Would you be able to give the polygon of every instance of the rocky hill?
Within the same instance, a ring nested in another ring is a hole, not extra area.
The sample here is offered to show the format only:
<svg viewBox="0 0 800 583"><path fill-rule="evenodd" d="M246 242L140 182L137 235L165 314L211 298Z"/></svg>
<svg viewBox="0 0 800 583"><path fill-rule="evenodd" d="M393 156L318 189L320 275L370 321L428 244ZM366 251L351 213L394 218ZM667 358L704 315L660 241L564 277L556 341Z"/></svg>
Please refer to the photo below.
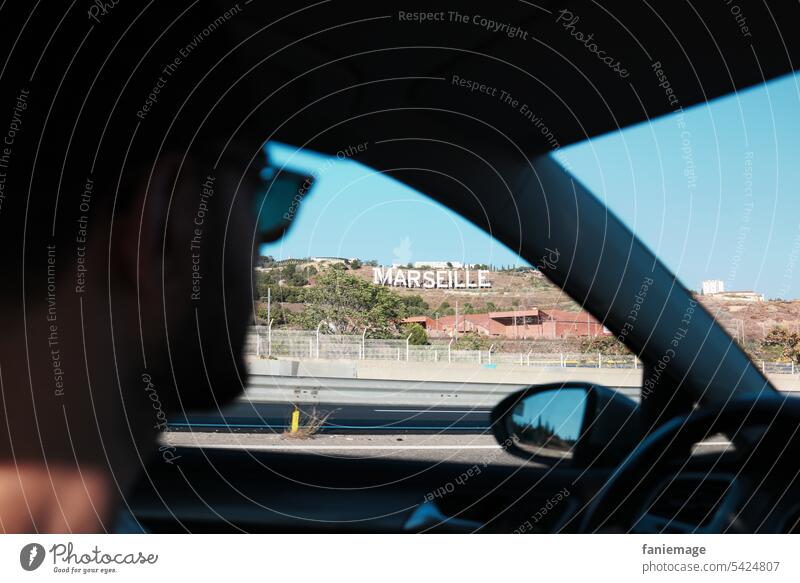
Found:
<svg viewBox="0 0 800 583"><path fill-rule="evenodd" d="M573 311L578 311L581 307L554 285L530 269L514 271L493 271L488 275L493 287L486 289L436 289L393 287L393 291L401 295L418 296L428 305L427 315L432 315L438 310L442 316L452 312L458 302L460 313L510 310L537 307L545 310L554 308ZM793 332L800 334L800 301L776 301L754 302L723 300L710 297L698 296L699 300L732 336L753 353L759 353L759 344L774 326L782 326ZM314 274L334 263L330 261L295 261L297 271L312 274L308 277L309 285L314 285ZM348 266L348 272L365 281L373 281L373 267L361 265L354 269ZM288 304L293 311L303 309L301 304Z"/></svg>

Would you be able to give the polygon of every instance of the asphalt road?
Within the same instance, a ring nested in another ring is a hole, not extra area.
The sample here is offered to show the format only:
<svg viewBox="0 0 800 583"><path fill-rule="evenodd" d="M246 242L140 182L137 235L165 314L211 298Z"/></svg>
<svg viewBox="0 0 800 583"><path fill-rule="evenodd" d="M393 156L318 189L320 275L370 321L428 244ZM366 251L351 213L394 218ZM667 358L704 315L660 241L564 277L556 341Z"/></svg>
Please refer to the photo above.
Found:
<svg viewBox="0 0 800 583"><path fill-rule="evenodd" d="M174 447L190 447L206 449L233 449L253 452L260 451L291 452L314 455L328 458L337 457L362 459L411 460L439 463L446 462L476 464L529 465L535 462L513 456L502 449L491 435L442 434L436 435L414 434L365 434L353 435L333 434L317 435L310 439L295 439L283 434L253 433L216 433L183 431L163 433L161 443Z"/></svg>
<svg viewBox="0 0 800 583"><path fill-rule="evenodd" d="M489 428L489 408L484 407L475 409L448 406L434 407L355 405L331 405L321 404L314 406L301 406L301 425L308 425L313 419L324 420L321 433L390 433L394 434L413 433L485 433ZM241 402L225 408L224 412L193 413L173 418L169 424L171 431L246 432L265 432L280 433L289 428L293 409L292 405L284 404Z"/></svg>

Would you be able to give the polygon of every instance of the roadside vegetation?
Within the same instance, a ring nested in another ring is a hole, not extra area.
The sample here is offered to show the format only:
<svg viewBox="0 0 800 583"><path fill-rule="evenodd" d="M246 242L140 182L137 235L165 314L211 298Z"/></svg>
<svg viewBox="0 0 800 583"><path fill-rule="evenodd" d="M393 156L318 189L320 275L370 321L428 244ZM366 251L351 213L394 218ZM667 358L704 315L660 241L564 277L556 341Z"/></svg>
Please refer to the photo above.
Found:
<svg viewBox="0 0 800 583"><path fill-rule="evenodd" d="M425 328L418 324L403 324L402 319L412 316L427 316L433 319L456 315L456 305L452 298L426 289L423 294L376 285L367 276L367 268L379 265L373 260L346 259L334 264L321 265L310 260L275 261L271 256L259 257L254 288L260 299L256 303L257 323L266 325L270 316L275 328L313 330L323 321L323 333L361 335L366 328L366 338L378 339L409 339L410 345L447 344L449 339L429 338ZM755 329L753 322L763 322L761 311L767 311L770 318L780 319L780 314L800 320L800 302L772 301L743 308L753 312L751 318L738 321L750 322L743 342L739 336L739 342L754 361L775 361L800 363L800 326L795 322L794 331L779 323L761 324ZM466 295L458 303L458 314L465 315L526 308L537 303L525 298L524 293L546 294L542 298L550 298L555 287L528 267L486 265L477 267L490 269L506 278L502 285L481 296ZM493 344L497 352L574 352L613 355L629 354L628 349L614 337L540 339L528 341L486 337L473 333L460 334L453 349L486 350ZM564 300L565 296L559 292L559 309L578 311L579 305ZM742 307L732 306L729 312L742 319ZM715 311L725 317L727 306L717 307ZM268 313L266 297L271 293L271 308Z"/></svg>

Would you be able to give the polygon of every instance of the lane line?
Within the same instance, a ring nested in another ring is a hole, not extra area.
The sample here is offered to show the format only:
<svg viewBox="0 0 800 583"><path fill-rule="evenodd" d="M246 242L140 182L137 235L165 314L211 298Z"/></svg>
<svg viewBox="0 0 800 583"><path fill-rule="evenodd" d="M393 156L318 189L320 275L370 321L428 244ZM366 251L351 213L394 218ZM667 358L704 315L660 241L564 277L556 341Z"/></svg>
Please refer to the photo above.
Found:
<svg viewBox="0 0 800 583"><path fill-rule="evenodd" d="M484 431L490 429L489 425L477 426L443 425L431 426L377 425L340 425L332 423L326 423L322 429L377 430L391 430L412 431L416 430L445 431L453 431L476 430ZM242 428L281 429L289 428L291 425L281 424L247 424L225 423L189 423L169 422L168 427L189 427Z"/></svg>
<svg viewBox="0 0 800 583"><path fill-rule="evenodd" d="M699 442L693 445L696 447L697 446L719 446L723 445L727 446L732 445L732 442L728 441L722 441L718 442Z"/></svg>
<svg viewBox="0 0 800 583"><path fill-rule="evenodd" d="M492 411L486 410L432 410L428 409L424 410L414 409L375 409L372 411L377 412L402 413L456 413L460 414L465 413L489 414Z"/></svg>
<svg viewBox="0 0 800 583"><path fill-rule="evenodd" d="M271 450L337 450L341 451L360 450L468 450L501 449L501 445L421 445L399 446L364 445L286 445L282 444L270 445L228 444L212 444L188 443L179 445L183 447L192 447L220 449Z"/></svg>

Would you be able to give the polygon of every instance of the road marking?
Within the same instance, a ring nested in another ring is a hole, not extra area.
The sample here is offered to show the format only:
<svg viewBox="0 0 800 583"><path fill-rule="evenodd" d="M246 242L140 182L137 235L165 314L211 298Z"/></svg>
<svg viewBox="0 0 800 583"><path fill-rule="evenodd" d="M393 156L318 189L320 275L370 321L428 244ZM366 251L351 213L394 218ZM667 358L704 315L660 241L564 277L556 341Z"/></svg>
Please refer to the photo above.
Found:
<svg viewBox="0 0 800 583"><path fill-rule="evenodd" d="M727 446L732 445L732 442L728 441L721 441L717 442L699 442L693 445L698 446L719 446L723 445Z"/></svg>
<svg viewBox="0 0 800 583"><path fill-rule="evenodd" d="M189 443L181 446L190 446L203 448L249 450L470 450L493 449L501 449L501 445L420 445L398 446L366 445L322 445L318 446L310 445L286 445L282 444L270 445L251 445L242 443L238 444L213 444Z"/></svg>
<svg viewBox="0 0 800 583"><path fill-rule="evenodd" d="M373 412L411 413L474 413L487 414L492 412L489 410L433 410L429 409L423 410L413 409L374 409Z"/></svg>

